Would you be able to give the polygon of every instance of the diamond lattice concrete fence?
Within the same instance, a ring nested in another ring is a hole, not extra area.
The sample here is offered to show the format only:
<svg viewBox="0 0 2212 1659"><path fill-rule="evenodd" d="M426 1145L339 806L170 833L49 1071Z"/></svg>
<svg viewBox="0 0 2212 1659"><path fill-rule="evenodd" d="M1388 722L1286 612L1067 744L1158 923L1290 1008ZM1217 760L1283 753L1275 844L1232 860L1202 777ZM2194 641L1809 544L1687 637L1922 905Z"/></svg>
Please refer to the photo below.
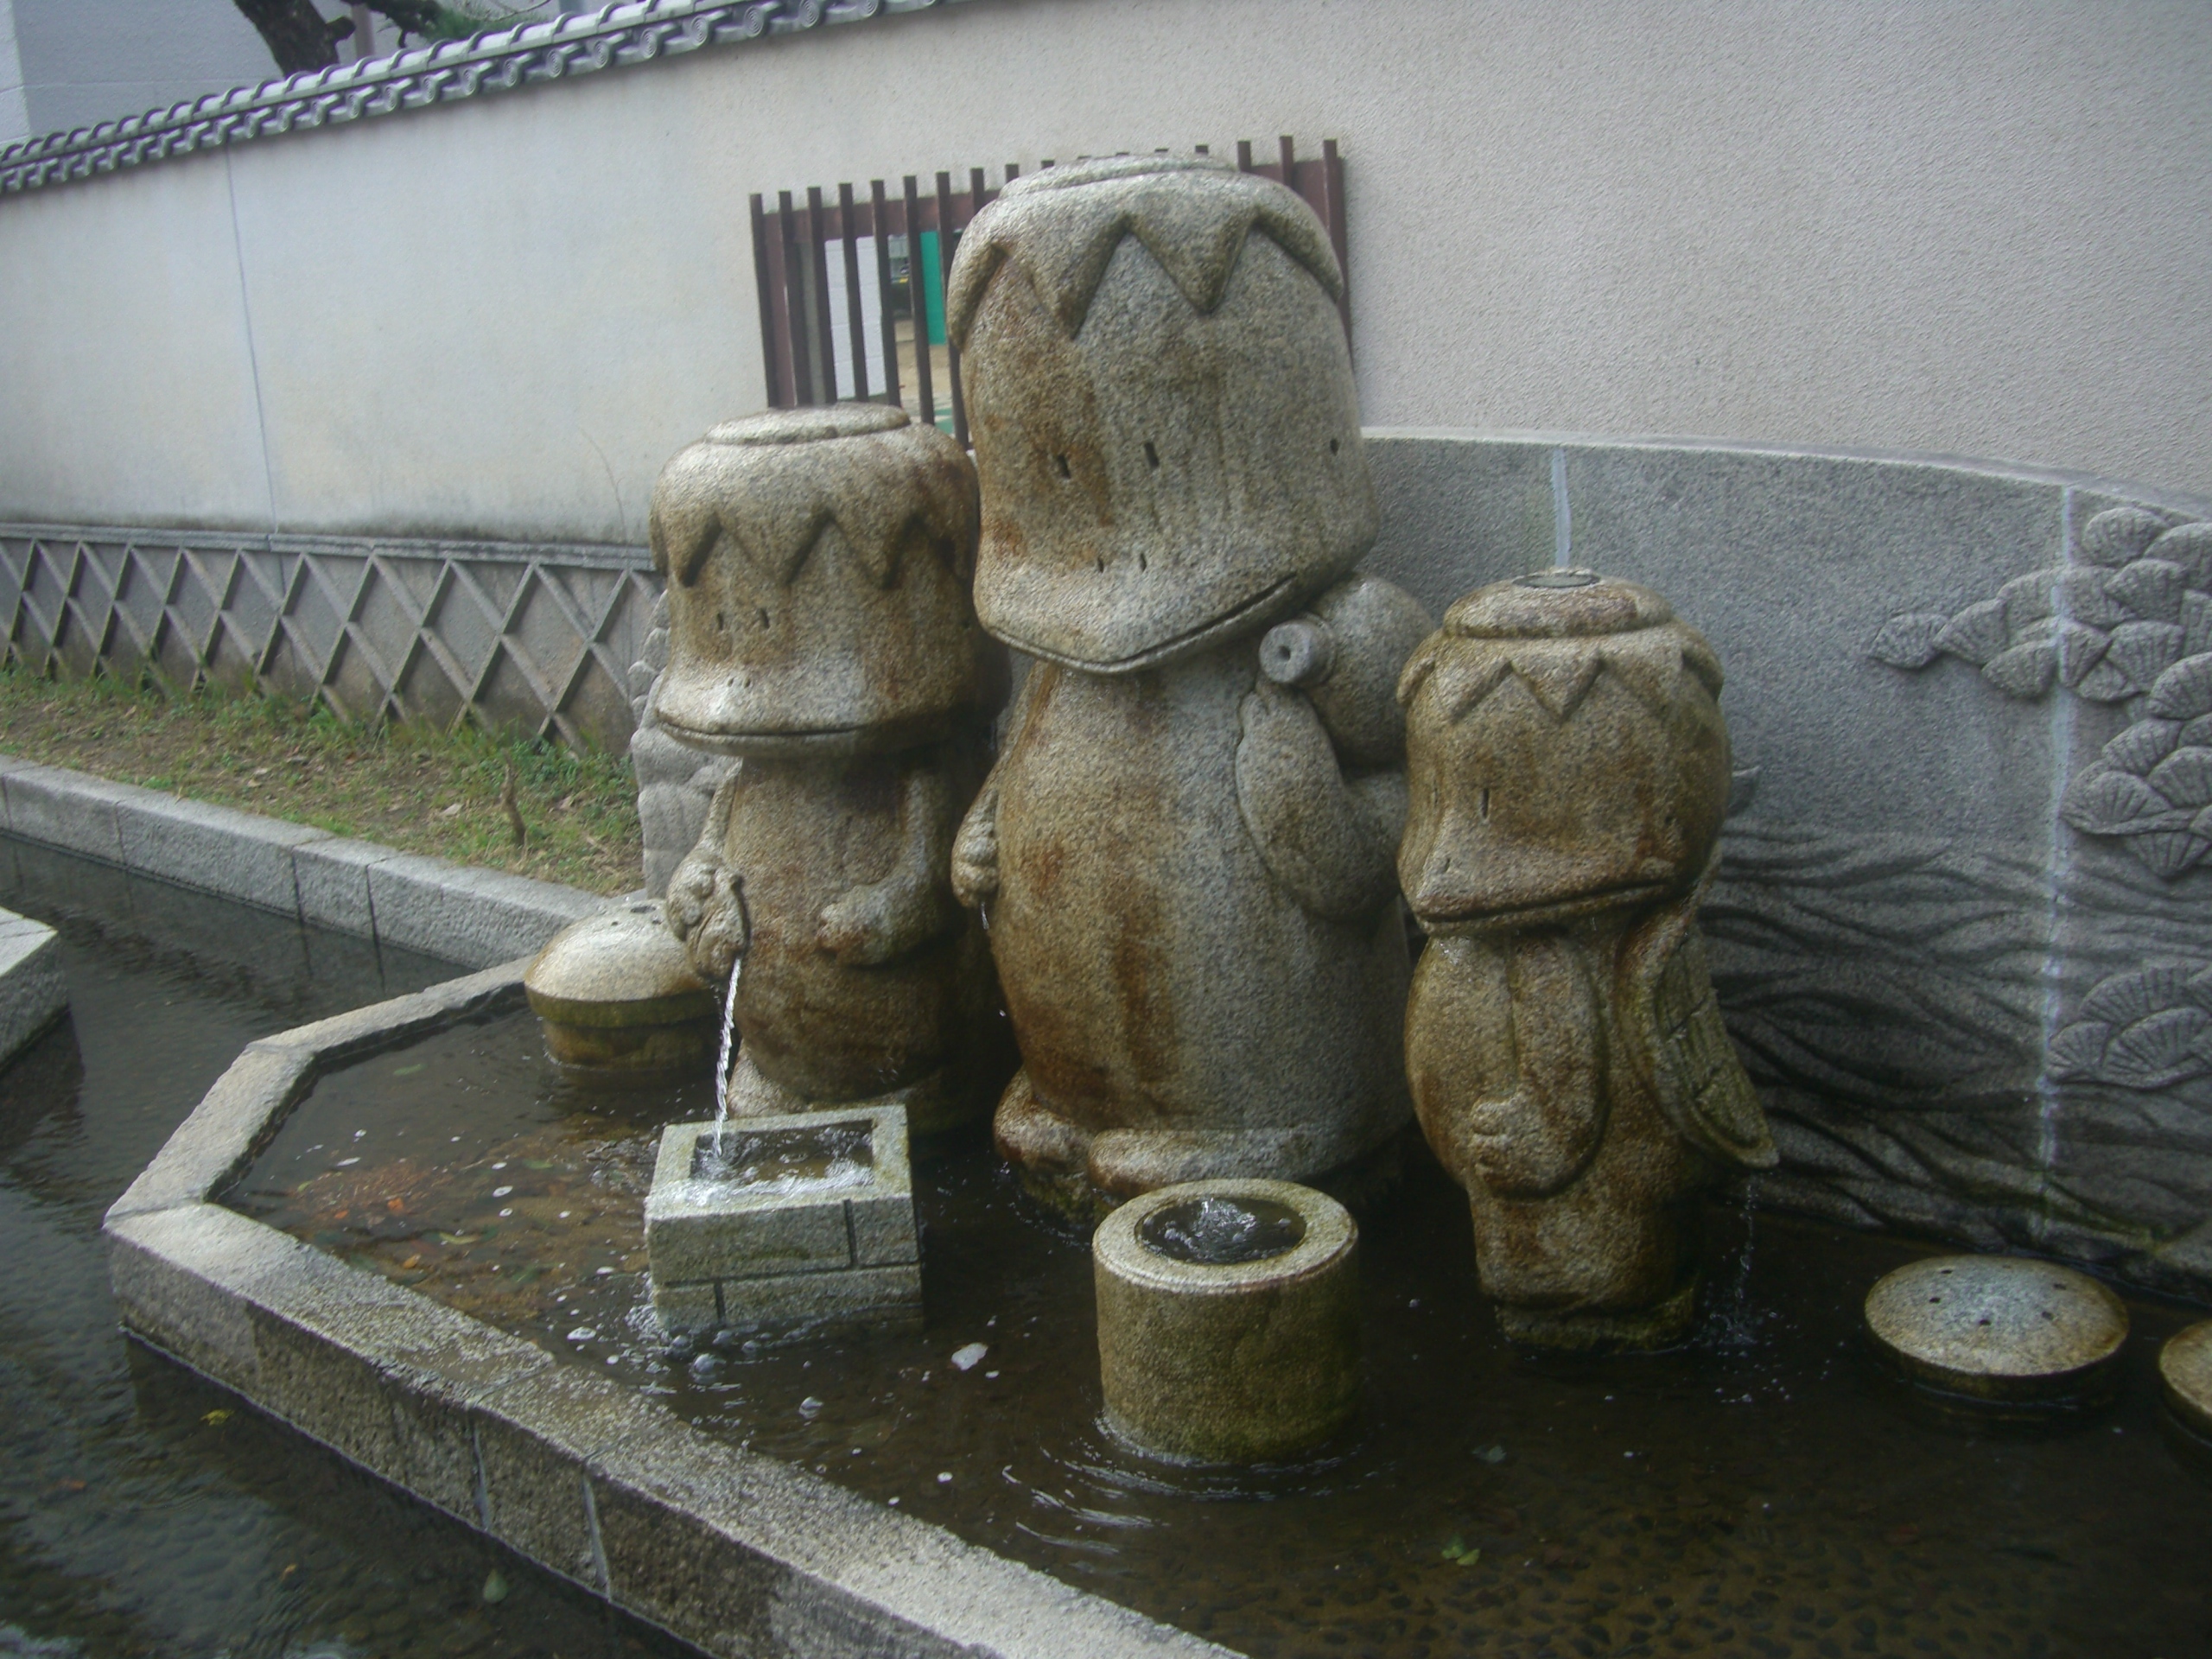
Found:
<svg viewBox="0 0 2212 1659"><path fill-rule="evenodd" d="M11 524L0 527L0 614L7 617L6 659L41 671L81 678L98 667L127 679L144 670L171 688L219 684L319 700L350 719L405 718L449 725L461 719L620 750L633 728L629 667L639 657L659 584L641 548L376 540Z"/></svg>

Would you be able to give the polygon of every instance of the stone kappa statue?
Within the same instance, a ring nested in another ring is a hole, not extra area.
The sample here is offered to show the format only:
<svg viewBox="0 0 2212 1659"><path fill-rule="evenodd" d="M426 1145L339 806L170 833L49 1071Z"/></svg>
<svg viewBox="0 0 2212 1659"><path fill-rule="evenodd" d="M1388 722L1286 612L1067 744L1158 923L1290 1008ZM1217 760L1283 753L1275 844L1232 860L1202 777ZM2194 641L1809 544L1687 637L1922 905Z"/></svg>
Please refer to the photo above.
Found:
<svg viewBox="0 0 2212 1659"><path fill-rule="evenodd" d="M1391 861L1406 809L1396 672L1430 624L1407 594L1353 571L1378 525L1337 298L1342 279L1321 225L1293 191L1205 162L1146 157L1083 162L1020 180L976 220L958 248L949 292L983 498L976 604L987 630L1036 660L1007 726L1001 754L954 847L955 888L983 913L1023 1064L997 1108L995 1143L1039 1194L1081 1211L1172 1182L1228 1176L1306 1180L1362 1160L1408 1119L1400 1035L1408 965Z"/></svg>
<svg viewBox="0 0 2212 1659"><path fill-rule="evenodd" d="M1460 600L1407 664L1399 694L1407 709L1411 813L1398 864L1404 891L1431 938L1414 976L1406 1033L1408 1069L1422 1127L1443 1164L1470 1192L1479 1275L1509 1336L1562 1347L1662 1346L1685 1332L1694 1313L1700 1199L1726 1166L1770 1167L1777 1160L1760 1104L1729 1041L1710 984L1695 915L1713 874L1731 778L1728 736L1716 702L1723 673L1711 646L1648 588L1559 569L1486 587Z"/></svg>
<svg viewBox="0 0 2212 1659"><path fill-rule="evenodd" d="M987 1109L1012 1064L987 945L949 885L952 838L988 764L988 721L1005 696L1004 653L977 627L969 595L977 512L974 469L954 442L884 404L846 404L767 414L721 425L675 456L655 485L650 542L670 600L669 659L653 695L659 727L685 745L741 758L714 797L702 837L671 877L664 911L697 973L719 986L743 963L734 1003L741 1051L730 1087L731 1111L755 1115L862 1103L905 1104L916 1133L942 1128Z"/></svg>

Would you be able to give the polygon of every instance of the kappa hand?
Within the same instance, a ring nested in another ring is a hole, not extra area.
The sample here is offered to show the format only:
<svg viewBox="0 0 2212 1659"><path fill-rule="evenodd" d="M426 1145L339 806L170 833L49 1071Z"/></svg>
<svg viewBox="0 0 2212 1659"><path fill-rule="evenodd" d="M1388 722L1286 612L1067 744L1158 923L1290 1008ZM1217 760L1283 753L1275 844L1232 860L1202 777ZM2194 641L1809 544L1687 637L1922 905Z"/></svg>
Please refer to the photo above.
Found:
<svg viewBox="0 0 2212 1659"><path fill-rule="evenodd" d="M972 909L997 892L999 885L998 846L995 823L978 817L963 824L955 844L950 875L955 894L963 906Z"/></svg>

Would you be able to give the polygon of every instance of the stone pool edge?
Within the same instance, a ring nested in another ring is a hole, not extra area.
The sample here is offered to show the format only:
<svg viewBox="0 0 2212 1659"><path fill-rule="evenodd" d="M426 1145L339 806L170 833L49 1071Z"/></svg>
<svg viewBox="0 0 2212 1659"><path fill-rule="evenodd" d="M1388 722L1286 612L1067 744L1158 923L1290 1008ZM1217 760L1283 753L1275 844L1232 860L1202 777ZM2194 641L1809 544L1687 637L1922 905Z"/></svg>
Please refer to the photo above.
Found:
<svg viewBox="0 0 2212 1659"><path fill-rule="evenodd" d="M1077 1589L793 1467L715 1442L651 1399L211 1201L246 1166L322 1072L463 1020L523 1008L522 959L555 931L612 901L549 883L461 867L0 754L0 830L39 843L340 931L477 966L484 970L250 1043L105 1217L111 1281L128 1333L340 1456L615 1605L714 1654L1002 1656L1007 1659L1198 1659L1230 1651Z"/></svg>
<svg viewBox="0 0 2212 1659"><path fill-rule="evenodd" d="M324 1071L462 1020L523 1008L520 961L252 1042L106 1215L111 1281L130 1333L372 1473L628 1611L715 1654L755 1656L918 1655L1194 1658L1228 1651L1091 1595L789 1465L717 1442L634 1389L560 1362L543 1350L213 1203Z"/></svg>
<svg viewBox="0 0 2212 1659"><path fill-rule="evenodd" d="M410 854L312 828L0 753L0 832L346 933L481 969L532 952L562 927L617 902L558 884Z"/></svg>
<svg viewBox="0 0 2212 1659"><path fill-rule="evenodd" d="M42 923L0 908L0 1065L4 1065L67 1012L68 996L54 931Z"/></svg>

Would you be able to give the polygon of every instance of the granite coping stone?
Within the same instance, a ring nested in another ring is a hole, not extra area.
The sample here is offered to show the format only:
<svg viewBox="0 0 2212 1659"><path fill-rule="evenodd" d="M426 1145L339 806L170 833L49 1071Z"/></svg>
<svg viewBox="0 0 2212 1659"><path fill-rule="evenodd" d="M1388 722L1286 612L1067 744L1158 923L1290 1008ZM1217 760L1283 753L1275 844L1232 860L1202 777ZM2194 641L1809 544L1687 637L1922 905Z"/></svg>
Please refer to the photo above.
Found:
<svg viewBox="0 0 2212 1659"><path fill-rule="evenodd" d="M0 830L129 871L479 969L531 954L561 929L615 902L564 886L409 854L305 826L0 754Z"/></svg>
<svg viewBox="0 0 2212 1659"><path fill-rule="evenodd" d="M215 1198L324 1070L454 1023L521 1003L521 960L251 1044L105 1218L112 1285L126 1331L350 1460L627 1611L715 1654L821 1657L834 1655L1083 1656L1084 1659L1225 1654L1226 1650L1068 1586L808 1473L712 1439L640 1393L565 1365L544 1351L221 1206Z"/></svg>
<svg viewBox="0 0 2212 1659"><path fill-rule="evenodd" d="M321 1075L466 1019L517 1009L523 1006L518 962L305 1025L248 1045L107 1213L111 1219L199 1202L240 1173Z"/></svg>
<svg viewBox="0 0 2212 1659"><path fill-rule="evenodd" d="M188 887L239 897L278 909L298 910L292 853L302 844L329 838L327 831L232 809L147 791L132 791L115 804L121 861L127 868Z"/></svg>
<svg viewBox="0 0 2212 1659"><path fill-rule="evenodd" d="M117 814L118 804L133 795L153 794L64 769L25 764L0 773L0 798L4 798L9 833L114 864L125 864Z"/></svg>
<svg viewBox="0 0 2212 1659"><path fill-rule="evenodd" d="M3 1065L67 1013L69 991L60 967L60 950L54 931L44 924L0 909L0 1065Z"/></svg>

